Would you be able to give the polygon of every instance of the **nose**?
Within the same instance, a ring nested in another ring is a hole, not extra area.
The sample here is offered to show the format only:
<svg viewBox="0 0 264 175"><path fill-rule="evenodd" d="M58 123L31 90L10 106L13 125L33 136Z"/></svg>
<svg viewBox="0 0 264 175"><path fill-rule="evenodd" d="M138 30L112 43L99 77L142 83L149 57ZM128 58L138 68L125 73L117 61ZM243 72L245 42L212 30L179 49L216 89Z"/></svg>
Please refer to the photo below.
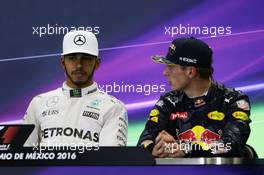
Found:
<svg viewBox="0 0 264 175"><path fill-rule="evenodd" d="M76 61L77 68L81 68L82 66L82 58L78 57L77 56Z"/></svg>

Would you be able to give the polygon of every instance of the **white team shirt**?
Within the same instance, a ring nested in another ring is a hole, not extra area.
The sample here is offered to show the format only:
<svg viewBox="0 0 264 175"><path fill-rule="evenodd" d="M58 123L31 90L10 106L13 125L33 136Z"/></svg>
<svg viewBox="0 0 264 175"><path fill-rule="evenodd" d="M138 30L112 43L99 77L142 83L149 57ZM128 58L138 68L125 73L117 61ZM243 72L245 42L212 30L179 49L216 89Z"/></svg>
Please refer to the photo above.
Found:
<svg viewBox="0 0 264 175"><path fill-rule="evenodd" d="M123 103L115 98L99 90L97 84L94 82L91 86L77 90L75 90L67 86L64 81L63 87L34 97L30 104L24 117L23 124L34 124L36 127L26 142L24 146L30 146L56 144L74 144L78 145L82 144L86 144L98 146L125 146L127 142L127 131L128 125L127 112Z"/></svg>

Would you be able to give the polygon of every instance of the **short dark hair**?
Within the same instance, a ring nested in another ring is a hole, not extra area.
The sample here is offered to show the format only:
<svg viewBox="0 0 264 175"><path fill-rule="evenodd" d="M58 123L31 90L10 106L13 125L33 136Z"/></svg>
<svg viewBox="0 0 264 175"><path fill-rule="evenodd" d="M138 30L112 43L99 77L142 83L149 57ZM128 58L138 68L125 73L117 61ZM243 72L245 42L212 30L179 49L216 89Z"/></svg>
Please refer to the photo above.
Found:
<svg viewBox="0 0 264 175"><path fill-rule="evenodd" d="M209 67L211 68L196 68L198 73L201 78L206 79L211 79L213 75L214 70L213 67Z"/></svg>
<svg viewBox="0 0 264 175"><path fill-rule="evenodd" d="M202 79L208 79L208 80L212 78L214 70L214 69L213 67L207 68L197 68L196 66L196 69L199 75ZM183 70L187 68L189 66L180 65L181 69Z"/></svg>

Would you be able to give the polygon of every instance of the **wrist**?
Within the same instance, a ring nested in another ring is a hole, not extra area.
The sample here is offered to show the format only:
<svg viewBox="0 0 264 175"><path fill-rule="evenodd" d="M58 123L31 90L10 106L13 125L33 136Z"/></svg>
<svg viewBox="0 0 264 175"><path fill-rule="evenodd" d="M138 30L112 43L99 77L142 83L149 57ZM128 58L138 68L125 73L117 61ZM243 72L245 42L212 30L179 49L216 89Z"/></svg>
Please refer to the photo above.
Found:
<svg viewBox="0 0 264 175"><path fill-rule="evenodd" d="M151 140L146 140L142 142L141 145L143 148L147 150L148 150L151 154L155 145L155 143Z"/></svg>

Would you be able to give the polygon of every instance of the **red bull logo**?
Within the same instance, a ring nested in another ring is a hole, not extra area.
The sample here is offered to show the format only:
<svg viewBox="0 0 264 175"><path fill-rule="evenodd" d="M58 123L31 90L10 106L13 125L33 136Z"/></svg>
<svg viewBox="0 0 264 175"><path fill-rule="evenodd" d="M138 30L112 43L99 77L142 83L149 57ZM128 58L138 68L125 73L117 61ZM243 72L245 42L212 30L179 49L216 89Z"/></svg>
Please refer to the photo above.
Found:
<svg viewBox="0 0 264 175"><path fill-rule="evenodd" d="M201 98L197 99L196 99L194 103L195 108L196 107L199 107L205 105L206 104L204 100Z"/></svg>
<svg viewBox="0 0 264 175"><path fill-rule="evenodd" d="M202 150L208 150L210 149L212 154L226 153L227 152L230 150L231 150L231 143L227 143L225 144L221 142L216 141L222 137L220 135L208 129L205 129L203 126L197 125L192 128L180 134L179 135L178 137L180 141L186 141L196 145L197 144L201 146ZM195 147L194 149L201 149L199 148Z"/></svg>
<svg viewBox="0 0 264 175"><path fill-rule="evenodd" d="M218 139L220 139L221 136L218 134L208 129L205 129L203 126L197 125L193 127L193 128L186 131L178 135L179 140L183 140L193 142L198 142L196 143L203 142L208 144Z"/></svg>

